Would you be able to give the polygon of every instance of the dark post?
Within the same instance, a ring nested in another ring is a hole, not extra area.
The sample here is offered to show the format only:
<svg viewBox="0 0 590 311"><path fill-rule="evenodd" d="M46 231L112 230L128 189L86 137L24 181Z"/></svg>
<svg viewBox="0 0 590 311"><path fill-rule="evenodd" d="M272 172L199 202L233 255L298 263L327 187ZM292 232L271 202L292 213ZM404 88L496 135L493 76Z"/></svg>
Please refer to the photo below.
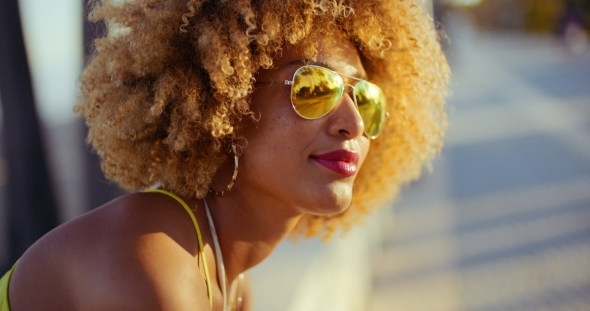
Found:
<svg viewBox="0 0 590 311"><path fill-rule="evenodd" d="M42 141L39 123L34 101L28 64L23 39L19 13L18 0L0 0L0 93L2 101L4 131L8 166L8 196L7 201L9 220L9 260L14 263L28 247L48 231L58 225L57 210Z"/></svg>

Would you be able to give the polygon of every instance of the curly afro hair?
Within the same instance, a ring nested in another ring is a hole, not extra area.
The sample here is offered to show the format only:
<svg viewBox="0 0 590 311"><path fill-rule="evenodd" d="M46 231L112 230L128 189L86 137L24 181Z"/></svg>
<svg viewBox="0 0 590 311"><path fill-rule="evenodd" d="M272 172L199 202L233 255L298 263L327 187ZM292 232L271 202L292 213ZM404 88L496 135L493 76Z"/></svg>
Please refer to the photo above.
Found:
<svg viewBox="0 0 590 311"><path fill-rule="evenodd" d="M249 97L253 90L254 74L261 68L270 68L284 47L295 45L302 48L306 60L314 60L318 54L318 40L305 40L313 34L327 36L336 29L345 33L357 48L370 80L382 87L388 98L389 117L379 138L371 142L370 152L355 182L352 206L343 213L328 216L304 215L292 234L329 236L340 228L348 228L371 210L394 198L403 183L416 179L441 148L446 121L444 106L450 72L440 46L433 22L415 2L406 0L184 0L95 0L89 15L91 21L105 21L106 35L94 41L95 52L80 77L81 100L74 110L85 117L89 129L88 140L102 160L102 168L108 178L129 190L143 189L159 182L163 187L181 195L200 198L205 196L214 175L227 155L228 142L235 142L243 149L248 144L240 135L240 124L246 118L255 119L249 108Z"/></svg>

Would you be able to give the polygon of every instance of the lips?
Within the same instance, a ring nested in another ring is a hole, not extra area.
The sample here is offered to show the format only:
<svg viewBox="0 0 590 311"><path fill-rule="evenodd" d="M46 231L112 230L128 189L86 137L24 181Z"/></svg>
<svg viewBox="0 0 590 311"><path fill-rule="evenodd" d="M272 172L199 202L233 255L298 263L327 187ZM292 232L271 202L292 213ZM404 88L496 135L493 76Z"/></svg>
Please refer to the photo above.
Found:
<svg viewBox="0 0 590 311"><path fill-rule="evenodd" d="M358 168L357 164L359 160L359 156L358 153L342 149L341 149L323 154L316 155L312 155L311 158L313 160L325 167L341 175L348 176L352 176L356 174Z"/></svg>

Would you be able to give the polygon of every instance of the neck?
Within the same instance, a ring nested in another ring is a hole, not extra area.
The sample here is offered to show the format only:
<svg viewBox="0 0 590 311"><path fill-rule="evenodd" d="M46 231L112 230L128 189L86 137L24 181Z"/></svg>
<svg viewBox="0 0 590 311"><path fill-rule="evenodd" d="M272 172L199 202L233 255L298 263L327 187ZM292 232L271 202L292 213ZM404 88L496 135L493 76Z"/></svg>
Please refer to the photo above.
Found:
<svg viewBox="0 0 590 311"><path fill-rule="evenodd" d="M249 195L244 195L236 188L223 196L208 195L206 199L208 203L217 232L224 260L227 277L229 284L241 273L256 265L269 256L276 247L294 227L301 215L286 207L271 198L261 199L265 196L248 191Z"/></svg>

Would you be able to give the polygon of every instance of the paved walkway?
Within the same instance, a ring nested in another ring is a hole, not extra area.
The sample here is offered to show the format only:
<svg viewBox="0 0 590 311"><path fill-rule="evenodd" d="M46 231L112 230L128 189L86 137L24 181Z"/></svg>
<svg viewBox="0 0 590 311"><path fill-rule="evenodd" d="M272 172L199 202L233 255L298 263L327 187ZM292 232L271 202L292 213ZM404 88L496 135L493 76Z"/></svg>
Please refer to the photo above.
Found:
<svg viewBox="0 0 590 311"><path fill-rule="evenodd" d="M454 68L453 89L454 94L449 103L450 127L447 144L442 155L434 164L434 173L405 189L403 198L395 208L395 225L386 235L383 254L377 261L373 295L368 310L433 311L590 310L590 53L577 56L568 55L552 38L498 35L491 34L476 36L463 33L449 53Z"/></svg>

